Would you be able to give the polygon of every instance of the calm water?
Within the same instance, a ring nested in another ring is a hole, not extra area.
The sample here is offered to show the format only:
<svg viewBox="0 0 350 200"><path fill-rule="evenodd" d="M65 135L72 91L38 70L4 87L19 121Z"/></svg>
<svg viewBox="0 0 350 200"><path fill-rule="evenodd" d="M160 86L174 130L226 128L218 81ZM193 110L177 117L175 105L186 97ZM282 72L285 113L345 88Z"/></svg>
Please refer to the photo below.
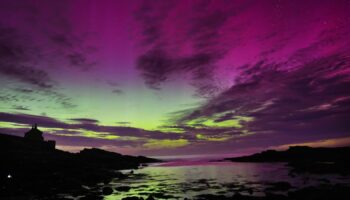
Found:
<svg viewBox="0 0 350 200"><path fill-rule="evenodd" d="M332 183L345 182L349 183L349 177L334 176L307 175L297 176L290 176L288 167L281 163L276 164L272 163L244 163L222 162L190 161L174 161L171 162L154 165L137 170L126 179L113 181L110 185L114 188L122 186L128 186L132 188L126 192L120 192L116 191L111 195L105 197L106 200L119 199L130 196L148 197L149 194L166 195L168 199L175 199L192 198L198 195L205 194L222 194L228 196L232 196L234 192L238 191L243 194L258 195L264 195L264 189L271 187L271 183L281 181L288 181L293 187L291 190L307 186L326 183L326 179ZM126 173L130 171L123 171Z"/></svg>

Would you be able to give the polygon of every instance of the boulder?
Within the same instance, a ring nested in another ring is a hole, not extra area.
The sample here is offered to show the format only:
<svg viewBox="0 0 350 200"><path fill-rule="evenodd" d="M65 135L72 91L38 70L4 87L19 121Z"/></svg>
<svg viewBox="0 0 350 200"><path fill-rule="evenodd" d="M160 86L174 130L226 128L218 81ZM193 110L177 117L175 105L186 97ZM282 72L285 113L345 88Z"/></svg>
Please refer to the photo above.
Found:
<svg viewBox="0 0 350 200"><path fill-rule="evenodd" d="M118 186L120 187L116 187L115 190L123 192L126 192L130 190L131 188L128 186Z"/></svg>
<svg viewBox="0 0 350 200"><path fill-rule="evenodd" d="M103 195L109 195L113 193L113 189L110 187L104 187L102 190Z"/></svg>

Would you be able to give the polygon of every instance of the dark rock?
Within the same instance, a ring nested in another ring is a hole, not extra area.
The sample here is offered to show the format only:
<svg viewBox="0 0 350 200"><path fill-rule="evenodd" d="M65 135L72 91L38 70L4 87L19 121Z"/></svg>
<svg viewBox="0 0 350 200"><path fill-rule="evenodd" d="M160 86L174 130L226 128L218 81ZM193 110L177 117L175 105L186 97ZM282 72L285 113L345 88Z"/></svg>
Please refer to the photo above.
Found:
<svg viewBox="0 0 350 200"><path fill-rule="evenodd" d="M122 192L126 192L130 190L131 188L128 186L118 186L120 187L116 187L115 190Z"/></svg>
<svg viewBox="0 0 350 200"><path fill-rule="evenodd" d="M123 200L145 200L141 197L131 196L132 197L127 197L121 199Z"/></svg>
<svg viewBox="0 0 350 200"><path fill-rule="evenodd" d="M266 192L266 196L265 198L269 200L283 200L288 199L288 197L284 195L279 194L267 193Z"/></svg>
<svg viewBox="0 0 350 200"><path fill-rule="evenodd" d="M149 195L146 200L155 200L153 196L151 195Z"/></svg>
<svg viewBox="0 0 350 200"><path fill-rule="evenodd" d="M80 200L101 200L104 198L101 196L93 194L88 194L90 195L87 195L79 199Z"/></svg>
<svg viewBox="0 0 350 200"><path fill-rule="evenodd" d="M201 194L203 195L198 195L196 199L201 200L222 200L227 199L224 195L220 195L206 194Z"/></svg>
<svg viewBox="0 0 350 200"><path fill-rule="evenodd" d="M110 187L104 187L102 191L103 194L105 195L109 195L113 193L113 189Z"/></svg>
<svg viewBox="0 0 350 200"><path fill-rule="evenodd" d="M239 200L243 199L243 195L242 195L238 192L236 192L232 197L233 200Z"/></svg>
<svg viewBox="0 0 350 200"><path fill-rule="evenodd" d="M157 193L152 193L151 195L156 198L167 199L172 198L176 198L172 195L171 195L164 194L164 192L155 192Z"/></svg>
<svg viewBox="0 0 350 200"><path fill-rule="evenodd" d="M279 191L285 191L290 189L291 188L293 187L289 184L291 183L285 182L274 182L276 183L271 183L269 184L273 186L271 187L266 189L266 190Z"/></svg>

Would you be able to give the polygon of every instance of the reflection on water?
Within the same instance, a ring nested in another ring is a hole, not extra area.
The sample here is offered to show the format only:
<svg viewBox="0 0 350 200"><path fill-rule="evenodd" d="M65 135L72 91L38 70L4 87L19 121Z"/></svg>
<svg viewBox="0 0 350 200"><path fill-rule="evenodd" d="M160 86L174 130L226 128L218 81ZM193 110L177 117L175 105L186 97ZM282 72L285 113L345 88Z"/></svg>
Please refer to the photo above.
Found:
<svg viewBox="0 0 350 200"><path fill-rule="evenodd" d="M123 197L134 196L147 198L151 194L158 199L175 199L192 198L199 195L206 194L222 194L226 196L232 196L234 192L238 192L251 195L259 196L263 195L265 190L273 185L272 183L284 181L290 183L292 190L302 187L313 185L318 185L329 181L333 183L340 182L346 182L343 177L332 176L308 175L290 176L288 167L281 163L244 163L222 162L183 161L182 161L163 163L136 170L127 179L121 180L116 180L111 183L112 188L124 191L116 191L111 195L105 197L105 199L122 199ZM286 192L287 190L278 192Z"/></svg>

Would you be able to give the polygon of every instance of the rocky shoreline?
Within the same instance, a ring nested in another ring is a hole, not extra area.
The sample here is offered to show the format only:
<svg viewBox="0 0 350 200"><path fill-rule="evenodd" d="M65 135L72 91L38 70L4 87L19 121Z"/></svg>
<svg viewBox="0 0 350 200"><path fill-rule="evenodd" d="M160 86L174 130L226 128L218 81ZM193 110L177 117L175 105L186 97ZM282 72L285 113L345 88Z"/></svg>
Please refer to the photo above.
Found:
<svg viewBox="0 0 350 200"><path fill-rule="evenodd" d="M113 181L122 183L124 179L134 179L146 181L150 178L144 177L143 174L133 173L138 168L146 163L161 162L158 160L141 156L137 157L123 155L98 149L85 149L78 153L72 153L56 150L43 151L36 149L21 148L12 144L5 144L0 142L0 156L1 160L0 173L0 199L11 200L101 200L110 194L125 193L130 190L135 189L126 184L122 185L112 185ZM157 199L206 200L230 200L302 200L319 199L324 200L329 199L346 200L350 195L350 183L334 184L324 178L318 185L295 188L286 181L263 183L267 187L260 193L253 187L254 183L248 184L232 183L221 186L226 189L212 194L201 194L190 198L178 197L170 191L145 191L127 196L123 196L120 200L153 200ZM290 176L297 176L307 173L325 174L334 173L345 177L349 175L345 169L349 147L333 149L317 149L306 147L293 147L285 151L268 151L244 157L225 159L234 162L285 162L290 168ZM190 188L184 189L189 191L197 189L205 191L220 186L211 184L205 179L190 184ZM127 174L119 171L127 169Z"/></svg>
<svg viewBox="0 0 350 200"><path fill-rule="evenodd" d="M124 169L137 169L141 164L145 163L160 162L160 160L139 156L139 157L123 155L98 149L85 149L78 153L71 153L55 149L49 149L34 148L30 145L23 145L23 141L17 142L18 138L4 136L8 141L0 140L0 158L1 162L0 169L0 199L16 199L20 200L33 199L61 199L60 194L64 194L76 197L81 197L81 199L102 199L104 194L110 193L110 189L106 186L112 179L122 179L128 176L117 171Z"/></svg>

